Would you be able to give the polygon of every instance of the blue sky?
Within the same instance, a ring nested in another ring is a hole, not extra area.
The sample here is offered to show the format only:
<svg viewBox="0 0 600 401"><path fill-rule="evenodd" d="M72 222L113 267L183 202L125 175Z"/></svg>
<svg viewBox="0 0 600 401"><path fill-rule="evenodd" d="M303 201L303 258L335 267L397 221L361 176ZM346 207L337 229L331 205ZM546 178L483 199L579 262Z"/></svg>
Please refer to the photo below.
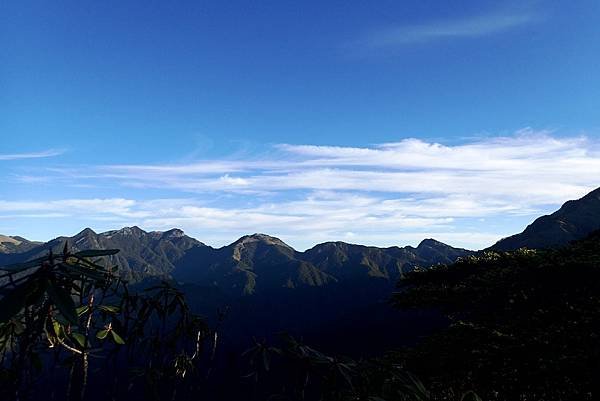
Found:
<svg viewBox="0 0 600 401"><path fill-rule="evenodd" d="M385 246L411 244L432 236L453 245L480 248L521 229L536 216L553 210L566 201L599 186L600 84L600 5L597 1L451 2L421 0L369 2L132 2L27 2L5 1L0 7L0 233L45 240L61 234L73 234L87 225L99 231L135 224L151 231L177 226L206 243L219 246L249 232L268 232L301 249L329 239Z"/></svg>

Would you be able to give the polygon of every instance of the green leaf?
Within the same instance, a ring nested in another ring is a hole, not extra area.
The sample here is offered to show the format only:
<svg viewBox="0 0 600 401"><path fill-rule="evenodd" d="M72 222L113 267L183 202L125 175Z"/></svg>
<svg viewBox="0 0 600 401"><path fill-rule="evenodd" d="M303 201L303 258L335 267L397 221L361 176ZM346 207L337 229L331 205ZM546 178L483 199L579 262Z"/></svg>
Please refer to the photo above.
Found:
<svg viewBox="0 0 600 401"><path fill-rule="evenodd" d="M85 342L85 336L79 333L72 332L71 335L76 342L83 348L85 348L86 347Z"/></svg>
<svg viewBox="0 0 600 401"><path fill-rule="evenodd" d="M64 272L72 276L80 276L82 275L93 280L97 281L104 282L106 278L104 271L90 269L78 264L68 264L62 263L61 266L64 270Z"/></svg>
<svg viewBox="0 0 600 401"><path fill-rule="evenodd" d="M76 307L76 312L78 316L80 316L86 313L89 309L90 308L86 305L84 305L77 308Z"/></svg>
<svg viewBox="0 0 600 401"><path fill-rule="evenodd" d="M60 314L58 314L54 316L54 318L58 323L64 327L68 326L71 323Z"/></svg>
<svg viewBox="0 0 600 401"><path fill-rule="evenodd" d="M104 311L111 313L118 313L120 309L116 306L106 305L102 305L98 307Z"/></svg>
<svg viewBox="0 0 600 401"><path fill-rule="evenodd" d="M109 331L105 329L97 332L96 336L97 338L102 340L106 338L108 334Z"/></svg>
<svg viewBox="0 0 600 401"><path fill-rule="evenodd" d="M52 323L54 332L57 337L61 337L63 332L63 330L62 326L58 321L54 320Z"/></svg>
<svg viewBox="0 0 600 401"><path fill-rule="evenodd" d="M57 285L53 282L49 281L47 292L53 302L65 319L74 325L78 325L79 321L75 305L72 298L67 290Z"/></svg>
<svg viewBox="0 0 600 401"><path fill-rule="evenodd" d="M113 330L110 331L110 332L115 342L116 343L120 345L124 345L125 343L125 342L120 335L119 335Z"/></svg>
<svg viewBox="0 0 600 401"><path fill-rule="evenodd" d="M104 250L85 250L75 253L75 256L82 258L93 257L106 256L113 255L119 252L121 250L117 249L106 249Z"/></svg>

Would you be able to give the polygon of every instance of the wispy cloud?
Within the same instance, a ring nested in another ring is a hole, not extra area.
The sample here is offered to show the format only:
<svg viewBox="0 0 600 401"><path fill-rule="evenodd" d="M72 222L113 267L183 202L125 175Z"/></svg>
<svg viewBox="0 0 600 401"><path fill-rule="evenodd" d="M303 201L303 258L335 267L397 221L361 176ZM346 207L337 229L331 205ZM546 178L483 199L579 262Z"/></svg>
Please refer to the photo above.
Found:
<svg viewBox="0 0 600 401"><path fill-rule="evenodd" d="M211 160L182 165L135 165L101 166L81 177L75 170L64 173L71 180L84 181L88 178L106 178L127 186L141 188L160 188L193 193L265 194L271 195L289 191L320 191L325 190L371 192L394 194L426 194L438 196L469 194L474 197L503 199L507 203L529 208L542 204L556 204L568 197L576 197L597 186L600 167L600 143L585 137L554 137L550 132L524 129L508 137L499 137L451 146L412 139L369 147L353 147L298 145L277 145L279 153L260 160L215 161Z"/></svg>
<svg viewBox="0 0 600 401"><path fill-rule="evenodd" d="M368 33L355 42L355 46L367 48L380 48L422 43L443 39L464 38L475 38L507 31L536 21L539 17L531 12L497 12L484 15L478 15L460 18L430 21L421 24L396 26L389 27Z"/></svg>
<svg viewBox="0 0 600 401"><path fill-rule="evenodd" d="M84 221L110 222L110 228L134 224L150 229L166 229L177 225L198 235L199 239L214 244L222 244L248 232L262 231L278 235L302 248L323 240L349 239L353 241L382 245L398 244L404 238L413 242L429 235L463 246L482 247L505 235L515 232L514 226L497 225L496 221L519 220L523 225L540 213L551 210L567 200L577 198L600 185L600 141L583 136L561 137L549 131L537 131L527 128L510 136L479 139L456 145L447 145L410 138L391 143L362 147L279 144L262 156L258 155L244 159L208 160L179 164L88 166L84 168L54 169L49 179L56 185L107 185L113 193L126 192L130 197L107 199L67 199L52 201L16 202L0 201L0 218L15 218L56 213ZM148 189L173 199L145 200Z"/></svg>
<svg viewBox="0 0 600 401"><path fill-rule="evenodd" d="M199 239L214 245L224 245L245 234L253 232L265 232L279 236L302 250L320 241L335 240L348 240L376 245L399 245L400 238L414 243L425 237L435 236L439 238L456 240L461 237L458 232L453 232L454 218L446 216L449 207L456 207L461 200L456 200L428 215L428 208L435 207L435 202L416 208L414 203L407 200L393 200L383 201L377 197L331 192L315 192L302 199L293 201L259 203L255 206L219 207L191 199L161 199L141 201L117 198L101 199L66 199L47 202L0 201L0 219L38 219L59 218L86 222L86 226L114 228L127 225L138 225L150 230L165 230L176 226L195 234ZM483 233L479 241L491 238L497 239L497 235Z"/></svg>
<svg viewBox="0 0 600 401"><path fill-rule="evenodd" d="M0 154L0 161L5 161L26 159L45 158L57 156L63 154L64 150L49 149L47 150L36 152L19 153L7 154Z"/></svg>

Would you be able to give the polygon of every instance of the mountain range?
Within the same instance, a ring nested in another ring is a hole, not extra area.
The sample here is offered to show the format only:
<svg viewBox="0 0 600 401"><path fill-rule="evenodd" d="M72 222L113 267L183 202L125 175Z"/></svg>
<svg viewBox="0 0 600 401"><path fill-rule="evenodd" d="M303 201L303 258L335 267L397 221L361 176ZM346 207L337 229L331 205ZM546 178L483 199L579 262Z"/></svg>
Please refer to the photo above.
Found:
<svg viewBox="0 0 600 401"><path fill-rule="evenodd" d="M73 251L87 249L120 249L119 253L109 258L109 263L118 266L124 278L135 281L148 277L166 276L174 269L174 265L189 249L205 245L198 241L185 235L181 230L175 229L163 232L146 232L137 227L126 227L119 230L110 231L99 234L88 228L71 237L61 236L45 243L33 243L25 240L17 246L16 250L9 253L0 253L0 265L11 263L16 263L45 255L51 250L55 253L61 253L66 242ZM10 243L1 243L9 248Z"/></svg>
<svg viewBox="0 0 600 401"><path fill-rule="evenodd" d="M407 246L382 248L338 242L321 243L303 252L297 251L279 239L265 234L246 235L229 245L219 248L210 247L177 229L147 232L135 226L99 233L87 228L72 237L59 237L45 243L29 241L23 237L0 235L0 265L20 262L44 255L49 251L60 252L66 241L73 250L118 248L120 252L110 258L110 263L118 265L123 277L135 282L148 278L173 278L179 282L216 287L231 295L247 295L279 288L320 287L338 283L360 282L368 279L394 283L406 272L440 263L452 263L458 258L475 253L468 250L452 247L432 239L425 239L416 247ZM543 248L559 246L584 237L600 228L600 187L580 199L566 202L557 212L537 218L521 233L503 239L487 249L501 251L522 248Z"/></svg>
<svg viewBox="0 0 600 401"><path fill-rule="evenodd" d="M72 237L59 237L46 243L34 243L18 237L0 237L0 265L19 262L45 255L51 250L56 253L62 252L65 242L75 251L85 249L120 249L119 253L110 257L109 262L118 266L123 277L135 282L147 278L173 278L179 282L217 287L231 295L246 295L277 288L319 287L334 283L370 279L381 280L394 284L405 272L439 263L451 263L459 257L467 255L472 251L452 247L431 239L424 240L417 246L381 248L350 244L342 242L330 242L319 244L304 252L298 252L278 238L262 234L247 235L224 247L214 248L186 235L179 229L147 232L135 226L96 234L89 227Z"/></svg>
<svg viewBox="0 0 600 401"><path fill-rule="evenodd" d="M20 262L47 254L49 250L60 253L66 241L73 250L117 248L120 252L110 258L110 263L117 265L124 277L135 282L150 277L173 278L180 282L217 287L231 295L245 295L276 288L320 287L336 283L344 283L371 279L395 283L405 272L439 263L452 263L458 258L475 252L452 247L432 239L425 239L416 248L411 246L382 248L338 242L321 243L303 252L297 251L279 239L265 234L246 235L229 245L219 248L210 247L177 229L147 232L135 226L99 233L87 228L72 237L59 237L45 243L36 242L17 236L0 235L0 265ZM522 248L543 248L559 246L584 237L600 228L600 187L580 199L566 202L557 212L537 218L521 233L503 239L487 249L501 251Z"/></svg>
<svg viewBox="0 0 600 401"><path fill-rule="evenodd" d="M174 279L185 293L190 305L195 312L206 316L211 324L220 326L222 346L230 351L244 349L252 338L266 338L284 330L326 350L351 354L357 337L371 348L362 347L361 352L377 353L389 348L411 344L447 324L443 314L436 310L399 311L390 305L389 300L399 281L405 273L440 263L447 264L477 252L452 247L432 239L425 239L416 247L409 246L382 248L338 242L321 243L303 252L297 251L278 238L263 234L246 235L229 245L219 248L210 247L177 229L147 232L137 227L125 227L119 230L97 233L88 228L71 237L59 237L45 243L34 242L18 236L0 236L0 266L24 261L47 254L51 250L56 253L61 252L66 241L72 250L118 248L121 252L110 257L109 262L119 267L121 275L137 286L163 278ZM600 188L580 199L567 202L556 212L536 219L523 232L501 240L486 250L502 251L522 248L543 248L560 246L581 238L600 228ZM228 310L226 319L218 324L223 309Z"/></svg>
<svg viewBox="0 0 600 401"><path fill-rule="evenodd" d="M222 346L231 351L244 349L252 338L268 338L281 331L292 333L331 350L337 349L346 353L352 348L351 339L343 333L352 332L368 340L372 353L392 344L409 343L444 323L438 315L423 318L420 312L398 312L387 302L399 279L406 272L440 263L450 263L462 256L471 255L472 251L452 247L432 239L423 240L418 246L380 248L337 242L325 242L301 253L277 238L263 234L246 235L229 245L219 248L210 247L176 229L160 232L147 232L137 227L126 227L119 230L97 233L88 228L71 237L59 237L45 243L35 243L13 237L2 237L3 248L0 252L0 266L20 262L45 255L50 251L60 254L66 242L72 251L87 249L120 249L119 253L109 257L108 262L118 267L121 275L139 288L158 279L173 278L185 293L189 304L195 312L203 315L214 325L220 325ZM227 318L219 323L221 310L227 310Z"/></svg>

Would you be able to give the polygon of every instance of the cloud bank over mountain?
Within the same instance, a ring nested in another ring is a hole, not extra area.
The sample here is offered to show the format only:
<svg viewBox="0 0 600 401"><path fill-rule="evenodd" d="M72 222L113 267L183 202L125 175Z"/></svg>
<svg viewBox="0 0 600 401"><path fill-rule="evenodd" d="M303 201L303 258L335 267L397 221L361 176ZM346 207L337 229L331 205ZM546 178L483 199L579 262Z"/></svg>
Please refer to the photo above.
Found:
<svg viewBox="0 0 600 401"><path fill-rule="evenodd" d="M165 229L176 226L219 246L242 234L257 231L273 233L301 249L320 241L340 239L381 246L417 242L425 236L431 236L454 245L475 248L485 247L542 212L549 210L569 199L577 198L597 187L600 168L600 147L598 142L585 136L560 136L550 131L536 131L526 127L510 136L477 138L457 144L444 144L409 138L395 142L361 147L284 144L273 145L259 154L182 163L93 165L89 166L56 165L47 167L33 176L23 173L12 178L20 184L75 186L80 189L77 197L56 197L51 201L31 199L7 199L0 201L0 223L69 217L80 224L106 229L124 225L139 225L148 229Z"/></svg>

